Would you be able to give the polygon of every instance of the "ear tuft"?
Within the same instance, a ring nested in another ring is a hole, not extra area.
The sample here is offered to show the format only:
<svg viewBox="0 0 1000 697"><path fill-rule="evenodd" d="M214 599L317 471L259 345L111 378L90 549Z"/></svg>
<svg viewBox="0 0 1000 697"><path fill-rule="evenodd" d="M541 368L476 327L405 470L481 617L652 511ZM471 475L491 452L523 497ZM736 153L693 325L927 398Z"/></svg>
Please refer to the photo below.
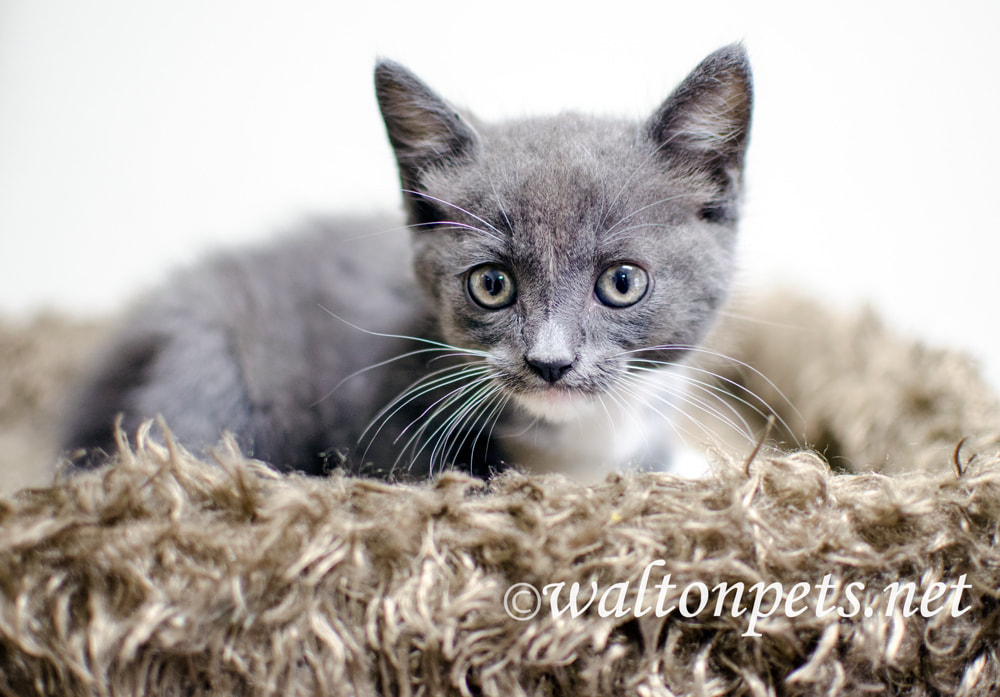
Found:
<svg viewBox="0 0 1000 697"><path fill-rule="evenodd" d="M412 73L401 65L392 61L382 60L377 63L374 76L377 98L391 144L394 149L404 188L415 189L419 187L419 174L426 168L466 156L475 145L475 133L459 114Z"/></svg>
<svg viewBox="0 0 1000 697"><path fill-rule="evenodd" d="M676 89L647 123L647 133L666 158L679 159L687 164L719 173L728 171L730 177L741 168L748 141L752 107L752 80L750 67L745 50L741 44L732 44L718 50L706 57Z"/></svg>

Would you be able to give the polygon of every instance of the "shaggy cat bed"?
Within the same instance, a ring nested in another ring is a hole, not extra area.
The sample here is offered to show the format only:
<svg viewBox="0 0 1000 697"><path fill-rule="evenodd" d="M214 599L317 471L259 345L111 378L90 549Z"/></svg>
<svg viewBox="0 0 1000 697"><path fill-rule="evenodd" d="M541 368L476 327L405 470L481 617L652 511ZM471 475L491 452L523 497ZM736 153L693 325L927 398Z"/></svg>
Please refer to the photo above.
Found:
<svg viewBox="0 0 1000 697"><path fill-rule="evenodd" d="M842 319L807 304L775 298L754 305L755 317L717 341L771 378L799 411L784 410L774 387L751 371L733 370L730 377L768 399L797 436L816 450L778 450L789 435L772 428L773 444L712 453L713 476L690 481L663 474L619 475L589 487L560 477L508 473L487 483L453 472L422 484L390 484L336 475L326 479L278 475L225 444L203 462L169 440L161 446L142 430L111 466L6 495L0 502L0 695L861 695L1000 694L1000 408L967 358L899 340L869 315ZM57 412L58 392L32 368L73 373L73 359L38 361L54 332L64 352L68 330L50 325L0 331L0 347L38 343L23 364L0 375L0 433L24 453L44 450L46 414Z"/></svg>

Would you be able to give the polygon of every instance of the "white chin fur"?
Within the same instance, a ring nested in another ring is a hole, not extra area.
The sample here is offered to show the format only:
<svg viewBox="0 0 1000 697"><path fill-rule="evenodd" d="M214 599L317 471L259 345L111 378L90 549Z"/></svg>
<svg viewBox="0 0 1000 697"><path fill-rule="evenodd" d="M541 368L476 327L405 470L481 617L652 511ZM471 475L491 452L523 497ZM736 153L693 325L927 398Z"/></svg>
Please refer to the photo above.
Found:
<svg viewBox="0 0 1000 697"><path fill-rule="evenodd" d="M590 396L557 388L550 388L543 391L537 392L515 394L515 400L523 409L531 415L551 423L564 423L588 414L594 409L596 401Z"/></svg>

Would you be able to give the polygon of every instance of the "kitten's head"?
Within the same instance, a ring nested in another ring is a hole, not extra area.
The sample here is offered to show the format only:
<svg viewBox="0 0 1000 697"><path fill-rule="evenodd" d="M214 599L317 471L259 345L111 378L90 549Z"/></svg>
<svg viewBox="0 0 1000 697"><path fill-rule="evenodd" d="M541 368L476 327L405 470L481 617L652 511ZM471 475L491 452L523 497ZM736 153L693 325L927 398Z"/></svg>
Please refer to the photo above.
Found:
<svg viewBox="0 0 1000 697"><path fill-rule="evenodd" d="M378 99L399 167L406 206L414 231L417 277L431 298L445 341L460 347L485 351L499 382L526 410L548 419L568 418L620 383L635 358L675 360L703 337L727 291L732 271L743 162L748 139L752 99L750 68L743 47L734 44L707 56L645 123L564 115L487 125L457 112L406 69L389 61L378 64L375 75Z"/></svg>

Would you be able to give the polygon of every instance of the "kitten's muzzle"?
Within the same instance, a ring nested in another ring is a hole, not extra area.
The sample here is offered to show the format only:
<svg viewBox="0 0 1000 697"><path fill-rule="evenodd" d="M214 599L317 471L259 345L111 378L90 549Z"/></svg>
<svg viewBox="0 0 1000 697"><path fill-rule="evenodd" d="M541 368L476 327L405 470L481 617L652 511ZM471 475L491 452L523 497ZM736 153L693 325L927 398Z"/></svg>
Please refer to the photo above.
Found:
<svg viewBox="0 0 1000 697"><path fill-rule="evenodd" d="M526 323L524 336L527 350L524 355L525 361L532 371L550 384L558 382L572 367L575 356L575 348L579 339L574 334L579 331L576 318L566 318L555 316L549 310L544 317Z"/></svg>
<svg viewBox="0 0 1000 697"><path fill-rule="evenodd" d="M572 368L572 361L560 360L536 360L526 357L526 361L533 371L549 383L555 383Z"/></svg>

